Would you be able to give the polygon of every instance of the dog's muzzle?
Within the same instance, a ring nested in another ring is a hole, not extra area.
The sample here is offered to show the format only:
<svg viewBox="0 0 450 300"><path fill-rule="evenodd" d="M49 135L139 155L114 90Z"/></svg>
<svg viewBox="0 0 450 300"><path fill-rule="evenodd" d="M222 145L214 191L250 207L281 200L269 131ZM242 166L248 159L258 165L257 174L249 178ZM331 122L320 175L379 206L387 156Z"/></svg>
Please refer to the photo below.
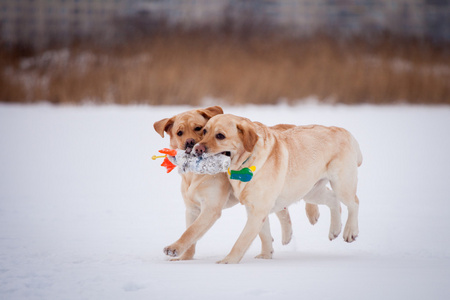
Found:
<svg viewBox="0 0 450 300"><path fill-rule="evenodd" d="M194 139L190 138L186 140L185 147L185 152L188 154L190 154L195 144L196 143Z"/></svg>

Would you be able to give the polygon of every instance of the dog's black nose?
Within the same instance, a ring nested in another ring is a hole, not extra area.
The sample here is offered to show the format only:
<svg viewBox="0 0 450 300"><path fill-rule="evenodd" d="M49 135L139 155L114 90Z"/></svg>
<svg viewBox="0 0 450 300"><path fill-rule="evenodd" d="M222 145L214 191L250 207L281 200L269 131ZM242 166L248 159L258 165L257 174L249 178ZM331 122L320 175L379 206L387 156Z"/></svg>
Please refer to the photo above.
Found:
<svg viewBox="0 0 450 300"><path fill-rule="evenodd" d="M190 154L196 142L195 141L193 138L190 138L186 140L185 145L185 152L188 154Z"/></svg>
<svg viewBox="0 0 450 300"><path fill-rule="evenodd" d="M194 147L195 155L199 156L204 155L202 154L206 152L206 147L202 144L198 144Z"/></svg>

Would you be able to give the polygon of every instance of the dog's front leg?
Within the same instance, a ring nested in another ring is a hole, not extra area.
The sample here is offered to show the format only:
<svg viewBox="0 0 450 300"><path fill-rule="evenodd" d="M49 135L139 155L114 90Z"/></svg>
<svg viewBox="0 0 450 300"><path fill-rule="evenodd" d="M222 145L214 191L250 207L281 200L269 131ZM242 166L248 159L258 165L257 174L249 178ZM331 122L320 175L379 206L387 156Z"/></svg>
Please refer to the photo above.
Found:
<svg viewBox="0 0 450 300"><path fill-rule="evenodd" d="M223 264L232 264L239 263L243 256L250 246L253 241L261 230L268 217L271 208L267 209L256 208L251 206L247 206L248 215L248 219L246 224L241 234L232 249L230 253L222 260L216 263Z"/></svg>
<svg viewBox="0 0 450 300"><path fill-rule="evenodd" d="M213 206L211 206L209 202L205 201L205 203L209 203L203 207L202 207L200 215L195 220L187 229L177 241L171 245L164 248L164 254L175 257L181 255L180 257L172 260L192 259L194 253L191 254L190 252L195 252L195 243L212 227L216 220L220 218L223 206L227 199L227 197L224 197L223 201L219 201L218 203Z"/></svg>
<svg viewBox="0 0 450 300"><path fill-rule="evenodd" d="M173 254L181 254L181 256L174 258L170 259L170 261L191 260L192 260L195 254L196 243L194 243L183 253L178 253L176 247L172 248L169 246L164 248L164 252L166 255L173 256L177 256ZM200 207L196 206L187 206L186 209L186 228L189 228L195 221L199 216L201 211Z"/></svg>
<svg viewBox="0 0 450 300"><path fill-rule="evenodd" d="M254 258L263 259L271 259L274 251L273 246L273 238L271 234L270 227L269 217L267 217L259 234L261 241L261 253Z"/></svg>

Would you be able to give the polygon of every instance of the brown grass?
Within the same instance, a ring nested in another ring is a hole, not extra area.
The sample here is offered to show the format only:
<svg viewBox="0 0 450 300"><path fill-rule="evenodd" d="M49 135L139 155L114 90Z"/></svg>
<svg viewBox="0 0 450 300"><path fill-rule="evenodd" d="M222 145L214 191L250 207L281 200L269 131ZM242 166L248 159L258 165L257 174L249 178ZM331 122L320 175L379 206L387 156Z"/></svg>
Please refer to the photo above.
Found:
<svg viewBox="0 0 450 300"><path fill-rule="evenodd" d="M352 104L357 103L375 103L379 104L398 102L437 104L450 104L450 56L445 47L437 47L423 41L403 40L386 37L370 42L361 39L339 40L323 35L301 39L280 38L275 36L264 36L240 38L235 36L201 31L178 31L124 43L115 47L73 46L68 49L48 50L29 56L4 51L0 55L0 101L23 102L49 101L53 103L78 103L86 101L126 104L134 103L199 105L205 97L221 98L231 104L246 103L277 103L281 98L290 102L316 95L320 100Z"/></svg>

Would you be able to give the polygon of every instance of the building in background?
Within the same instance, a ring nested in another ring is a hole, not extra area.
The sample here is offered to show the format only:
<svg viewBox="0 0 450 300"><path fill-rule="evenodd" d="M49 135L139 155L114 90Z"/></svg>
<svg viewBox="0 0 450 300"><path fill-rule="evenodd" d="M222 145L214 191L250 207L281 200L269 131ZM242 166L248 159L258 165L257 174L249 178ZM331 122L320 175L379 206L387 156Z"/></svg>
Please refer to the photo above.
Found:
<svg viewBox="0 0 450 300"><path fill-rule="evenodd" d="M294 34L311 34L318 30L337 32L345 35L388 31L396 34L429 38L439 41L450 41L450 0L277 0L0 0L0 37L4 44L10 45L24 43L39 47L43 47L54 41L65 43L81 38L93 38L100 40L109 41L120 38L117 28L117 20L121 25L134 19L147 20L163 19L169 24L180 24L188 27L205 25L214 26L223 23L225 19L231 22L247 22L256 20L261 24L266 23ZM143 22L148 26L153 26L151 22Z"/></svg>

